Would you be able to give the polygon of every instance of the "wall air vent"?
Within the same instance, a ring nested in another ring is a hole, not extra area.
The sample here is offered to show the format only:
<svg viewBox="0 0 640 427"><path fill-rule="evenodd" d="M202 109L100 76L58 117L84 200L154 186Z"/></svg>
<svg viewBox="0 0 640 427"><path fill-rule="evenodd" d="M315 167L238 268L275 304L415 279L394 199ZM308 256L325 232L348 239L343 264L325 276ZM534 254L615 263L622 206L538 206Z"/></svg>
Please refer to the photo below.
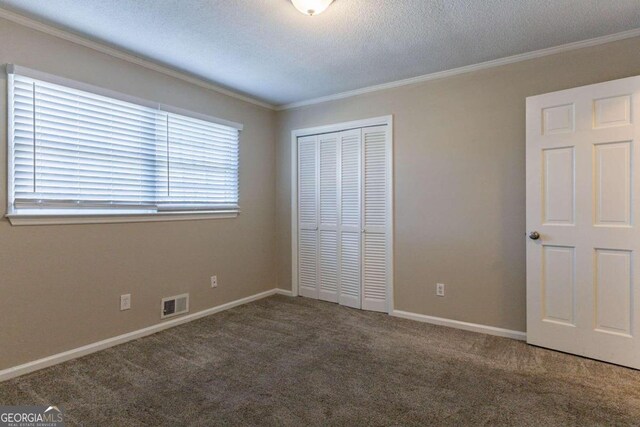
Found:
<svg viewBox="0 0 640 427"><path fill-rule="evenodd" d="M189 311L189 294L188 294L177 295L179 296L167 297L162 299L161 310L161 318L167 318L186 313Z"/></svg>

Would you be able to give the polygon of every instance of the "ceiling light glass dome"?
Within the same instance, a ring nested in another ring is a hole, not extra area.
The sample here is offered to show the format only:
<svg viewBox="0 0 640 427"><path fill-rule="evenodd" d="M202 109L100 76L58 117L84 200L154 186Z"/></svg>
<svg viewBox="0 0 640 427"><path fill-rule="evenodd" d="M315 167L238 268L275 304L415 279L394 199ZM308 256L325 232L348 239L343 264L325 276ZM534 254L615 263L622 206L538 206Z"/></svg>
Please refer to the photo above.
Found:
<svg viewBox="0 0 640 427"><path fill-rule="evenodd" d="M323 12L334 0L291 0L294 6L302 13L311 16L317 15Z"/></svg>

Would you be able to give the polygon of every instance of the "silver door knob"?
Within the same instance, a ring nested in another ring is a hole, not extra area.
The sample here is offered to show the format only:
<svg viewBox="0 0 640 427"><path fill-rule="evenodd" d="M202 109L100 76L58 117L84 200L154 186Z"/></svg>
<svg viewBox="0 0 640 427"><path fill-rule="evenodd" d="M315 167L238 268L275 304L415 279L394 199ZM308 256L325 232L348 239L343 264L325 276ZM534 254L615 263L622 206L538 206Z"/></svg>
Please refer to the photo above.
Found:
<svg viewBox="0 0 640 427"><path fill-rule="evenodd" d="M533 231L529 233L529 238L533 240L538 240L540 238L540 234L536 231Z"/></svg>

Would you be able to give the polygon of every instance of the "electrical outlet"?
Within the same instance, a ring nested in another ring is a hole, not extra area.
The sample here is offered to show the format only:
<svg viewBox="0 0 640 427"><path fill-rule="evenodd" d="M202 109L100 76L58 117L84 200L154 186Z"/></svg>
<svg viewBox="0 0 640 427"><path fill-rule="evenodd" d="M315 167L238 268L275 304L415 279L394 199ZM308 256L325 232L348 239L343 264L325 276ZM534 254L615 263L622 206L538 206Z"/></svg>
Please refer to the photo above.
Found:
<svg viewBox="0 0 640 427"><path fill-rule="evenodd" d="M437 283L436 288L436 295L440 297L444 297L445 295L445 284L439 283Z"/></svg>
<svg viewBox="0 0 640 427"><path fill-rule="evenodd" d="M120 296L120 309L121 311L128 310L131 308L131 294L125 294Z"/></svg>
<svg viewBox="0 0 640 427"><path fill-rule="evenodd" d="M216 288L218 285L217 276L215 275L213 276L211 276L211 288Z"/></svg>

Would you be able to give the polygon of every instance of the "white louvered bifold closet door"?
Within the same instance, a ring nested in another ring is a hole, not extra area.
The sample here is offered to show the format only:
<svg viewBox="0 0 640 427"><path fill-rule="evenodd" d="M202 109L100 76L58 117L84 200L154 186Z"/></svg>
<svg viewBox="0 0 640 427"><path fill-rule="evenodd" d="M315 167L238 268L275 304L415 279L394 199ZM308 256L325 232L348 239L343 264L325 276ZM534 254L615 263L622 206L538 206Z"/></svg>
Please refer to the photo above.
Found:
<svg viewBox="0 0 640 427"><path fill-rule="evenodd" d="M343 305L356 308L361 308L361 186L361 128L340 133L341 172L340 177L340 206L341 210L340 217L341 221L340 230L340 268L341 272L340 279L340 295L339 302Z"/></svg>
<svg viewBox="0 0 640 427"><path fill-rule="evenodd" d="M363 223L362 264L363 277L362 284L362 308L366 310L381 311L387 311L387 293L389 277L388 267L390 263L388 247L387 222L390 217L389 194L387 174L389 169L387 148L388 126L380 126L362 129L363 149L363 196L362 201Z"/></svg>
<svg viewBox="0 0 640 427"><path fill-rule="evenodd" d="M338 289L339 278L338 229L339 214L338 205L338 141L339 133L318 135L319 153L319 258L319 299L332 302L338 302Z"/></svg>
<svg viewBox="0 0 640 427"><path fill-rule="evenodd" d="M334 302L350 307L385 312L390 309L389 285L391 278L390 234L391 216L391 183L390 134L387 126L377 126L298 138L298 269L297 274L299 295Z"/></svg>
<svg viewBox="0 0 640 427"><path fill-rule="evenodd" d="M299 294L307 297L318 298L318 217L318 136L310 136L298 139L298 181L299 185L298 192L298 215L299 219L298 228L298 274Z"/></svg>

